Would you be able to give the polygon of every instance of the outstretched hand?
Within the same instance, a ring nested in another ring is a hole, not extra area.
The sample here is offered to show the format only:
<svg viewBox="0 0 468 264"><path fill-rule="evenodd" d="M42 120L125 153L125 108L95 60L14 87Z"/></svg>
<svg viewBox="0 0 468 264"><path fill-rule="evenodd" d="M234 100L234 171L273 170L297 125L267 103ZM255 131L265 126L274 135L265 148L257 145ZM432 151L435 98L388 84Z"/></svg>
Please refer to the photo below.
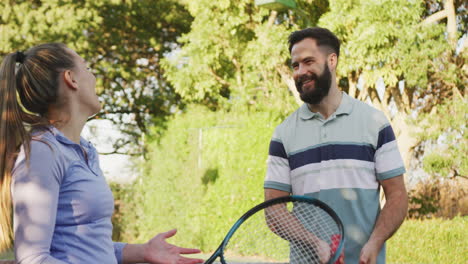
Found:
<svg viewBox="0 0 468 264"><path fill-rule="evenodd" d="M200 253L200 250L196 249L184 248L173 245L166 242L166 238L167 239L175 235L178 230L174 229L157 235L148 241L144 246L144 258L146 262L153 264L190 264L201 263L205 262L201 259L197 259L187 258L180 254L193 254Z"/></svg>

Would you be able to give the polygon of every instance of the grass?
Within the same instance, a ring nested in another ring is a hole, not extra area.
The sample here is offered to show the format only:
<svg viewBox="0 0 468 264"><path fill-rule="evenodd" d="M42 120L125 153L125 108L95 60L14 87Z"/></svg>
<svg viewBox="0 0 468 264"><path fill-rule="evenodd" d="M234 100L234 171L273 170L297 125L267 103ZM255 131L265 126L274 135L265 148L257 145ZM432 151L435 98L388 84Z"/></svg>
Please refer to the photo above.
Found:
<svg viewBox="0 0 468 264"><path fill-rule="evenodd" d="M387 243L387 263L392 264L427 264L468 263L468 238L467 234L468 226L468 217L457 217L451 220L436 219L428 220L406 220L398 231ZM0 253L0 259L12 259L13 255L12 251Z"/></svg>
<svg viewBox="0 0 468 264"><path fill-rule="evenodd" d="M400 264L407 263L413 263L417 264L426 263L468 263L468 216L463 217L456 217L451 220L436 219L428 220L409 220L405 221L398 231L387 243L387 263L396 263Z"/></svg>

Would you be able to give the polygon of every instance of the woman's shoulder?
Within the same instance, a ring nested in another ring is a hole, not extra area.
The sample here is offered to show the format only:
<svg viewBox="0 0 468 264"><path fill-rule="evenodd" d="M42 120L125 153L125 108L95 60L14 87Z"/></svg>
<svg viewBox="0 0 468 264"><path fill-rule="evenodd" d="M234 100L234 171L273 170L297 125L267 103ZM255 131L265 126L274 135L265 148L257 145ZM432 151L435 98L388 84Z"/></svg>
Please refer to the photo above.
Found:
<svg viewBox="0 0 468 264"><path fill-rule="evenodd" d="M43 131L39 132L33 132L31 135L31 139L29 142L29 146L25 144L22 145L18 155L12 172L15 178L18 180L24 177L29 178L28 174L31 175L54 176L61 179L67 168L67 160L59 143L50 131Z"/></svg>
<svg viewBox="0 0 468 264"><path fill-rule="evenodd" d="M28 163L37 163L48 164L57 160L60 159L60 153L61 151L57 140L51 131L46 129L41 130L36 130L31 132L31 137L30 141L22 144L19 151L15 164L15 168L16 167L28 161ZM25 154L29 151L28 155Z"/></svg>
<svg viewBox="0 0 468 264"><path fill-rule="evenodd" d="M52 131L44 129L45 130L36 131L32 132L31 135L30 148L31 154L41 154L46 156L50 158L51 155L55 156L55 154L60 153L60 145L57 139Z"/></svg>

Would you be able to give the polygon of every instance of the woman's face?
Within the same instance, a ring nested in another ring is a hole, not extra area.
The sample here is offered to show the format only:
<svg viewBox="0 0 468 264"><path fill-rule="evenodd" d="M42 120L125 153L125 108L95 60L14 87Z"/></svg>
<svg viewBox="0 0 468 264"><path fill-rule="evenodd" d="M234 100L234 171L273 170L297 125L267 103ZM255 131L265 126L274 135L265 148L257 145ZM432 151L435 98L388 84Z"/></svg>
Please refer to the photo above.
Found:
<svg viewBox="0 0 468 264"><path fill-rule="evenodd" d="M95 91L96 85L96 79L90 68L88 66L87 62L82 58L74 51L70 49L71 54L72 53L75 66L72 70L76 83L77 81L78 89L80 105L84 106L84 110L88 110L89 117L99 112L101 108L101 105Z"/></svg>

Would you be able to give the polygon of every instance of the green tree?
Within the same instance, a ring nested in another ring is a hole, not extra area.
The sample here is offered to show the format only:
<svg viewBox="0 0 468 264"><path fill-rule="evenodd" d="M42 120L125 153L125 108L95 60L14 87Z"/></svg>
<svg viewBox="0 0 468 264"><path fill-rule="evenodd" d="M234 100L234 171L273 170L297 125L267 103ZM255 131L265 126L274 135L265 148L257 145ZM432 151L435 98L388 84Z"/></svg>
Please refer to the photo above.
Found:
<svg viewBox="0 0 468 264"><path fill-rule="evenodd" d="M206 104L215 109L234 106L245 106L254 110L271 109L278 111L289 111L295 107L294 98L290 94L297 94L286 62L289 57L286 40L290 31L300 28L294 23L289 23L295 19L290 11L274 12L254 6L254 1L248 0L233 1L227 0L213 1L205 0L187 1L187 7L194 19L189 33L183 35L180 39L181 49L163 62L167 78L184 100Z"/></svg>
<svg viewBox="0 0 468 264"><path fill-rule="evenodd" d="M429 112L444 99L463 96L467 82L466 53L462 35L466 30L466 8L462 1L412 1L400 0L356 1L348 0L318 1L296 0L303 11L270 11L253 6L253 1L216 1L198 0L187 3L188 9L194 18L191 31L180 39L181 49L171 58L163 62L167 78L184 99L220 107L236 105L246 105L254 109L270 109L287 112L296 107L288 97L295 95L296 102L300 103L288 64L287 37L290 32L304 27L308 23L329 28L337 34L342 41L342 53L338 70L339 86L350 95L364 101L370 101L376 107L385 112L393 124L407 163L411 160L411 150L422 141L413 135L416 128L406 122L410 115ZM310 14L306 22L304 13Z"/></svg>
<svg viewBox="0 0 468 264"><path fill-rule="evenodd" d="M339 69L342 87L351 95L362 100L370 100L374 106L383 110L393 123L407 166L412 156L412 150L421 143L422 139L414 135L421 129L407 122L409 116L427 113L445 100L455 97L460 98L464 95L467 82L467 69L464 63L467 56L465 48L467 41L461 37L466 30L466 14L462 11L466 9L461 1L428 1L424 3L416 1L353 1L332 1L329 13L321 18L320 23L330 28L338 34L343 41L344 50ZM379 91L379 83L384 89Z"/></svg>
<svg viewBox="0 0 468 264"><path fill-rule="evenodd" d="M164 0L160 1L142 0L121 1L117 0L82 0L78 1L68 0L45 0L41 1L24 0L20 1L1 1L0 6L1 11L0 30L2 37L0 41L0 55L19 50L23 50L40 43L49 42L63 42L83 56L90 64L98 78L97 89L103 104L102 112L95 118L106 118L117 124L128 137L118 140L115 145L115 153L122 152L128 154L129 141L137 146L142 134L153 124L161 125L174 107L181 104L180 98L165 80L160 64L161 59L175 48L177 37L189 30L191 16L177 0Z"/></svg>

